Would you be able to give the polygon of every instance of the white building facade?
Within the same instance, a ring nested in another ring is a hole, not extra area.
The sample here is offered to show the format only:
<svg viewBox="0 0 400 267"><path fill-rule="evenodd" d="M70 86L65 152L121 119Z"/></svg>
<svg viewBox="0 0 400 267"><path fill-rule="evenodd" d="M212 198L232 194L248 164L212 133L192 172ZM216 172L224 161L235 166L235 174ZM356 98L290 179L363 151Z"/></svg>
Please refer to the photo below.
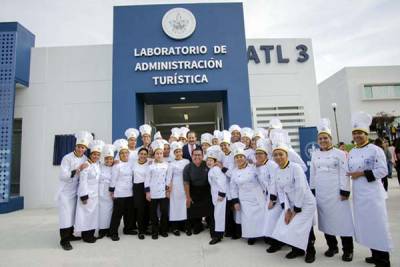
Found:
<svg viewBox="0 0 400 267"><path fill-rule="evenodd" d="M348 67L344 68L322 82L318 85L321 116L330 119L333 133L336 133L334 114L332 106L332 102L337 104L336 111L339 139L344 142L350 143L352 139L351 134L351 113L359 111L364 111L375 117L383 113L396 118L400 116L400 66L369 66L367 67ZM334 134L334 140L337 142L336 134ZM395 123L397 127L397 120Z"/></svg>

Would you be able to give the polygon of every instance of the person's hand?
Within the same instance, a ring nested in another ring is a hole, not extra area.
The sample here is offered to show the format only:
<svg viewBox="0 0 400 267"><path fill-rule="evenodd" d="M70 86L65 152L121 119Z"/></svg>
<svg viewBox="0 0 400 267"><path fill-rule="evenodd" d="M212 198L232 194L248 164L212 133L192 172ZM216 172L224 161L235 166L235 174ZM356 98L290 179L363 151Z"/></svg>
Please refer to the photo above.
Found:
<svg viewBox="0 0 400 267"><path fill-rule="evenodd" d="M240 204L239 203L235 203L234 206L234 207L236 211L240 211Z"/></svg>
<svg viewBox="0 0 400 267"><path fill-rule="evenodd" d="M186 207L189 208L190 208L190 207L192 203L192 199L189 197L187 197L186 200Z"/></svg>
<svg viewBox="0 0 400 267"><path fill-rule="evenodd" d="M79 171L81 171L88 167L90 165L86 162L82 164L79 166Z"/></svg>
<svg viewBox="0 0 400 267"><path fill-rule="evenodd" d="M110 196L114 201L114 192L110 192Z"/></svg>
<svg viewBox="0 0 400 267"><path fill-rule="evenodd" d="M146 198L148 202L151 202L151 197L150 192L146 192Z"/></svg>
<svg viewBox="0 0 400 267"><path fill-rule="evenodd" d="M341 195L341 197L340 195L341 201L345 201L349 199L349 196L345 196Z"/></svg>
<svg viewBox="0 0 400 267"><path fill-rule="evenodd" d="M218 196L218 197L217 201L222 202L224 199L224 197Z"/></svg>
<svg viewBox="0 0 400 267"><path fill-rule="evenodd" d="M272 209L275 205L276 204L272 202L274 201L270 201L268 205L268 209Z"/></svg>
<svg viewBox="0 0 400 267"><path fill-rule="evenodd" d="M284 219L286 224L289 224L292 219L293 213L289 208L285 213L285 215Z"/></svg>
<svg viewBox="0 0 400 267"><path fill-rule="evenodd" d="M168 190L166 193L166 198L168 198L169 200L170 196L170 192Z"/></svg>

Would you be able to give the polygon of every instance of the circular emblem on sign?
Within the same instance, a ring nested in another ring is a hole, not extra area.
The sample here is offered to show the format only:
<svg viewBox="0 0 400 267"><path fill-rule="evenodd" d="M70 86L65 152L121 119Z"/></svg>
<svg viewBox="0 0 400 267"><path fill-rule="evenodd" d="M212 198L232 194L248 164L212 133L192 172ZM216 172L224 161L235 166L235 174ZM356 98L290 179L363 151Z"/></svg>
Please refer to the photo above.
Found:
<svg viewBox="0 0 400 267"><path fill-rule="evenodd" d="M165 33L171 38L180 40L189 37L194 31L196 27L196 20L192 12L184 8L173 8L165 13L162 20L162 27Z"/></svg>
<svg viewBox="0 0 400 267"><path fill-rule="evenodd" d="M305 147L305 154L307 158L307 159L311 159L311 157L312 153L318 149L319 149L319 147L318 143L317 143L313 141L308 143L307 143Z"/></svg>

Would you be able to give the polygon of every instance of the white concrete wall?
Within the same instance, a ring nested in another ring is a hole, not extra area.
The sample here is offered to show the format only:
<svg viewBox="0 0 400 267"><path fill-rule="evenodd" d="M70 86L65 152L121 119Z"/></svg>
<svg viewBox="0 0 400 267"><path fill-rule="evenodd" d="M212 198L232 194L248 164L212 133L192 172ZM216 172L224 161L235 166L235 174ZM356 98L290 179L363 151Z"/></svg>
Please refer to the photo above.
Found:
<svg viewBox="0 0 400 267"><path fill-rule="evenodd" d="M22 118L21 184L21 193L25 198L25 208L50 207L55 206L54 197L58 188L58 178L59 168L52 165L54 139L55 134L71 134L82 129L87 129L95 133L96 137L111 142L111 85L112 51L110 44L102 46L39 48L34 48L32 52L30 85L28 89L17 88L16 95L15 118Z"/></svg>
<svg viewBox="0 0 400 267"><path fill-rule="evenodd" d="M15 118L23 118L21 162L21 193L25 198L25 208L51 207L55 205L54 197L58 189L58 181L59 167L52 165L54 136L58 134L72 134L79 130L86 129L95 133L95 137L111 143L112 129L112 45L41 48L32 49L30 88L17 88L16 96ZM276 64L276 51L271 52L271 63L267 65L261 63L256 66L249 64L250 88L252 107L270 105L301 105L305 107L305 116L307 125L313 125L319 118L319 110L313 58L311 40L307 39L263 39L259 40L248 40L248 44L261 45L271 45L282 44L284 53L292 61L288 64ZM304 63L296 63L297 53L294 46L301 43L306 44L309 48L310 59Z"/></svg>
<svg viewBox="0 0 400 267"><path fill-rule="evenodd" d="M319 96L320 100L321 116L329 118L334 126L333 111L330 103L337 102L337 114L339 133L339 138L347 143L351 142L351 113L362 110L369 113L373 116L382 111L393 115L400 116L400 99L389 99L377 100L375 99L367 100L363 98L363 88L364 84L396 84L400 83L400 66L378 66L374 67L348 67L341 70L319 84Z"/></svg>

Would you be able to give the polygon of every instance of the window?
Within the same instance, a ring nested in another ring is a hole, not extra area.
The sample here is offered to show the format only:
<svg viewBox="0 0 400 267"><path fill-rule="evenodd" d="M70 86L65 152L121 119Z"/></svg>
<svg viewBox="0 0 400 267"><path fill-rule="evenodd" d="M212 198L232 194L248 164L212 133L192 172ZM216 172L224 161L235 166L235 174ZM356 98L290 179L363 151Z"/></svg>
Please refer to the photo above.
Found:
<svg viewBox="0 0 400 267"><path fill-rule="evenodd" d="M363 90L363 95L364 99L368 100L379 99L387 99L400 98L400 84L394 84L390 85L364 85Z"/></svg>
<svg viewBox="0 0 400 267"><path fill-rule="evenodd" d="M72 134L68 134L64 135L55 135L54 145L53 156L53 165L58 167L61 163L62 158L67 154L73 151L75 146L76 140L75 136ZM87 150L85 154L87 155L85 156L89 156L89 150ZM93 137L95 136L92 132Z"/></svg>

